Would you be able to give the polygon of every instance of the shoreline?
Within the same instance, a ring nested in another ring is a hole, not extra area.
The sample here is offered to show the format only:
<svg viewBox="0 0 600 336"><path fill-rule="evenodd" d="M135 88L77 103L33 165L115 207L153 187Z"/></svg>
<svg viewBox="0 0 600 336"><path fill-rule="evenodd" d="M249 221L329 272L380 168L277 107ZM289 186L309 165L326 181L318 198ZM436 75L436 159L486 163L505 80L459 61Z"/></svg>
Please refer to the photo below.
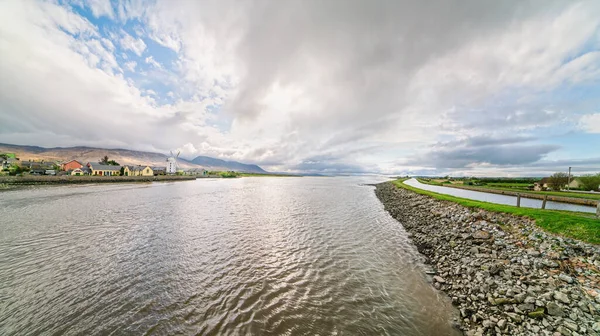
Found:
<svg viewBox="0 0 600 336"><path fill-rule="evenodd" d="M44 185L86 184L121 183L155 182L168 181L184 181L195 180L197 176L173 176L169 175L149 176L67 176L0 176L0 191L5 190L13 190L21 186Z"/></svg>
<svg viewBox="0 0 600 336"><path fill-rule="evenodd" d="M554 235L540 229L533 220L514 215L469 208L449 201L444 201L396 187L391 181L376 185L375 193L391 216L402 224L420 253L426 257L426 263L433 268L431 279L433 287L446 293L460 313L460 328L467 335L597 335L600 331L600 246Z"/></svg>

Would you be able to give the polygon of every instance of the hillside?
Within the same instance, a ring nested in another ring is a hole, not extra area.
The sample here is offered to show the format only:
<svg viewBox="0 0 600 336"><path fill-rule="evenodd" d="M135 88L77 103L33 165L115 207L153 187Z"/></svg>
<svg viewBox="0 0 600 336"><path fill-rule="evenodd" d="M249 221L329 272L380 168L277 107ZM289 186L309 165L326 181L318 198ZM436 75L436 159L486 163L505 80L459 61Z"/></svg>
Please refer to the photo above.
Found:
<svg viewBox="0 0 600 336"><path fill-rule="evenodd" d="M77 160L83 163L92 162L96 162L105 155L123 165L137 165L166 166L167 155L156 153L123 149L108 149L88 147L63 147L47 148L35 146L25 146L0 143L0 153L16 153L21 160L30 160L61 161ZM184 169L189 168L203 168L209 170L217 170L224 171L231 170L243 172L262 173L266 173L263 169L255 165L248 165L234 161L226 161L207 157L199 156L192 162L182 159L178 160L179 166ZM200 158L206 158L206 160L196 160Z"/></svg>
<svg viewBox="0 0 600 336"><path fill-rule="evenodd" d="M253 173L268 173L257 165L244 164L239 162L233 161L227 161L213 158L205 156L199 156L190 161L193 163L203 167L228 167L228 170Z"/></svg>

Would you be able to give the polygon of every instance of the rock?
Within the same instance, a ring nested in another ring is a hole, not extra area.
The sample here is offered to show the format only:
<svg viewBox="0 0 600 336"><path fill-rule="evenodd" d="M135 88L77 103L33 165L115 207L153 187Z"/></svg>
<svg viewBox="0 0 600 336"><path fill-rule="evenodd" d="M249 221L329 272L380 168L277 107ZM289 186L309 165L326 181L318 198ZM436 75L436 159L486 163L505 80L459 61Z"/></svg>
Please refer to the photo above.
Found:
<svg viewBox="0 0 600 336"><path fill-rule="evenodd" d="M498 328L501 328L499 329L504 330L506 326L506 322L508 322L504 319L500 319L502 320L499 320L497 324Z"/></svg>
<svg viewBox="0 0 600 336"><path fill-rule="evenodd" d="M579 330L578 326L574 322L564 321L563 324L565 326L569 329L573 331L577 331Z"/></svg>
<svg viewBox="0 0 600 336"><path fill-rule="evenodd" d="M521 316L515 313L505 313L512 321L516 323L520 323L522 320Z"/></svg>
<svg viewBox="0 0 600 336"><path fill-rule="evenodd" d="M560 334L561 335L566 336L570 336L572 335L571 331L564 327L565 326L560 326L556 329Z"/></svg>
<svg viewBox="0 0 600 336"><path fill-rule="evenodd" d="M497 305L502 305L514 303L514 300L509 298L498 298L496 299L491 299L493 300L492 304Z"/></svg>
<svg viewBox="0 0 600 336"><path fill-rule="evenodd" d="M545 309L543 308L537 308L537 309L528 313L528 316L532 318L542 319L545 315Z"/></svg>
<svg viewBox="0 0 600 336"><path fill-rule="evenodd" d="M561 307L557 304L553 302L551 302L547 304L546 309L549 315L553 316L557 316L561 317L564 316L564 311L562 307Z"/></svg>
<svg viewBox="0 0 600 336"><path fill-rule="evenodd" d="M535 309L535 308L534 304L530 304L524 303L517 306L519 310L527 312L532 311Z"/></svg>
<svg viewBox="0 0 600 336"><path fill-rule="evenodd" d="M554 294L554 298L559 301L566 304L570 304L570 300L567 294L557 291Z"/></svg>
<svg viewBox="0 0 600 336"><path fill-rule="evenodd" d="M473 233L472 236L474 239L485 240L490 239L491 235L488 231L480 230Z"/></svg>
<svg viewBox="0 0 600 336"><path fill-rule="evenodd" d="M545 259L545 260L541 261L543 262L541 263L547 267L552 268L557 268L559 267L558 263L554 262L555 261Z"/></svg>
<svg viewBox="0 0 600 336"><path fill-rule="evenodd" d="M446 282L445 279L444 279L439 276L435 276L434 275L433 280L439 283L444 283Z"/></svg>
<svg viewBox="0 0 600 336"><path fill-rule="evenodd" d="M574 282L573 278L563 273L562 272L559 276L559 280L560 278L561 280L570 284Z"/></svg>

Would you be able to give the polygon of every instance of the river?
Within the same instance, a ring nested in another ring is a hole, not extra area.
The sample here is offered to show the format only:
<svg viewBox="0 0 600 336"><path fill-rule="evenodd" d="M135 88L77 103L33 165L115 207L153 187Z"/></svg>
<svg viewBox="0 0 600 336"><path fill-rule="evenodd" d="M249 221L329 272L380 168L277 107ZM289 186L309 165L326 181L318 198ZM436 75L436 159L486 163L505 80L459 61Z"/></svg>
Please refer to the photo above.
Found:
<svg viewBox="0 0 600 336"><path fill-rule="evenodd" d="M413 178L403 182L406 184L421 189L458 197L487 202L501 204L516 206L517 197L469 190L456 188L431 185L421 183ZM547 201L546 205L546 209L563 210L580 212L595 213L596 211L596 207L559 202ZM542 200L521 197L521 207L534 208L541 209L542 204Z"/></svg>
<svg viewBox="0 0 600 336"><path fill-rule="evenodd" d="M290 177L286 178L257 177L233 179L201 179L194 181L137 184L79 185L31 188L0 193L0 335L9 335L391 335L459 335L448 323L457 313L444 295L435 291L426 280L422 258L408 240L405 230L385 212L368 183L386 180L377 177L355 178Z"/></svg>

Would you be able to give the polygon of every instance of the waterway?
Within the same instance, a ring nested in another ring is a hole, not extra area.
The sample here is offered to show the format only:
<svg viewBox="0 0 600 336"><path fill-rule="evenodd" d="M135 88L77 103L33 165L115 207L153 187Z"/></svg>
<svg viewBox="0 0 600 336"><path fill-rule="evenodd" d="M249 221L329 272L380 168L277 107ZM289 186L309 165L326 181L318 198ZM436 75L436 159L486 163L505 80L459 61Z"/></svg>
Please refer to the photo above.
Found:
<svg viewBox="0 0 600 336"><path fill-rule="evenodd" d="M511 205L516 206L517 200L516 196L501 195L497 194L462 189L424 184L413 178L403 182L406 184L421 189L458 197L487 202L499 204ZM562 210L582 212L592 213L596 213L596 207L565 203L559 202L547 201L546 205L546 209ZM542 204L542 200L533 199L521 197L520 207L535 208L541 209Z"/></svg>
<svg viewBox="0 0 600 336"><path fill-rule="evenodd" d="M386 213L368 183L382 181L386 178L258 177L157 183L37 187L0 193L0 335L399 335L458 335L449 322L456 313L445 295L435 291L427 281L421 257L411 244L404 229Z"/></svg>

